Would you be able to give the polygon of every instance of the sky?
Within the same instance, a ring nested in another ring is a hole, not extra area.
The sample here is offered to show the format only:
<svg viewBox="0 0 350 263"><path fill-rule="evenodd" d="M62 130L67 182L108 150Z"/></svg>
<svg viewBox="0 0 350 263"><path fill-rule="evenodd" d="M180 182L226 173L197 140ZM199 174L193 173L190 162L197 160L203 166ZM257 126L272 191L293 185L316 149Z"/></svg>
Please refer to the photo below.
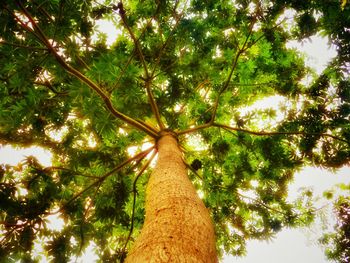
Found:
<svg viewBox="0 0 350 263"><path fill-rule="evenodd" d="M319 225L315 224L309 229L285 229L278 233L275 239L269 242L263 241L248 241L247 246L247 253L246 257L238 258L231 256L225 256L221 263L251 263L255 262L266 263L290 263L294 262L303 263L328 263L320 246L317 245L317 240L320 236ZM341 183L345 183L350 184L350 167L341 168L335 175L328 171L311 167L305 167L302 171L298 172L295 176L294 182L290 186L290 199L296 198L301 187L309 187L313 189L316 195L322 195L322 192L331 188L335 185ZM330 59L336 55L335 47L329 46L326 39L319 36L314 36L308 41L301 43L294 41L288 43L287 47L291 48L295 48L304 53L306 57L306 64L311 67L319 74ZM16 150L8 146L0 146L0 163L6 163L14 165L21 161L27 156L32 155L37 156L43 165L49 166L51 162L51 153L36 147ZM88 252L80 262L89 263L95 262L95 257L92 253ZM320 207L326 205L321 201L316 204ZM331 222L335 218L327 218ZM269 106L271 106L271 101L269 101ZM276 99L275 103L279 103ZM258 107L263 107L263 104Z"/></svg>

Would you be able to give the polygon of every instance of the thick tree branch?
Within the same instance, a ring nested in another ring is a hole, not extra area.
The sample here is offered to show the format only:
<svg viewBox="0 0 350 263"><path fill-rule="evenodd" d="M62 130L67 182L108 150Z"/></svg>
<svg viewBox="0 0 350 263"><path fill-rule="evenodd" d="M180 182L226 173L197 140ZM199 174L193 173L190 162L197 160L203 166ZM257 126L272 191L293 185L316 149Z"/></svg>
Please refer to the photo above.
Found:
<svg viewBox="0 0 350 263"><path fill-rule="evenodd" d="M84 75L79 71L67 64L63 58L59 55L54 47L53 47L44 33L27 10L19 0L15 0L18 5L22 11L30 21L34 29L39 36L43 44L47 47L50 52L55 58L58 63L68 72L76 77L86 84L92 89L101 97L105 104L108 110L116 117L134 127L142 131L143 131L149 135L154 138L158 137L157 131L154 129L151 130L140 122L141 121L136 121L132 118L122 113L115 109L111 101L106 93L95 83ZM26 30L31 29L27 27L29 26L23 25ZM33 30L28 30L31 32Z"/></svg>

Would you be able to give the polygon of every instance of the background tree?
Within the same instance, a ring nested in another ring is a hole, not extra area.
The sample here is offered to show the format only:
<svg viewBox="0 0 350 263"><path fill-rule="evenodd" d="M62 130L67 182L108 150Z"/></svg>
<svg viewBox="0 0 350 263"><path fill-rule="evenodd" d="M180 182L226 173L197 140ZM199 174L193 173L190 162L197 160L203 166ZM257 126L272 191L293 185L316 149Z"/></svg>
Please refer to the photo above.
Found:
<svg viewBox="0 0 350 263"><path fill-rule="evenodd" d="M218 251L244 255L246 239L268 239L283 227L293 227L308 224L313 218L315 210L307 192L294 203L287 202L287 187L295 171L306 163L335 169L350 162L350 128L349 47L350 7L346 2L332 1L127 1L123 2L79 0L35 1L5 0L0 3L0 143L24 147L34 144L50 150L54 155L52 167L42 167L34 157L28 157L19 167L2 166L0 173L0 203L1 240L0 257L9 260L35 260L32 251L37 240L45 241L45 255L57 262L67 261L70 257L81 254L90 242L97 244L96 252L103 262L123 260L143 223L145 188L152 167L148 165L161 131L170 130L178 137L190 172L189 176L209 211L215 226ZM286 43L293 39L303 40L317 33L324 34L338 47L338 55L319 77L306 67L297 51L286 48ZM243 112L246 107L261 99L276 95L283 96L284 104L278 112L272 109ZM97 31L96 22L102 19L110 20L119 31L114 44L107 45L105 35ZM66 224L61 231L49 230L46 218L52 213L64 218ZM315 80L309 85L303 84L303 78L313 74ZM296 13L293 19L286 19L284 15L288 10Z"/></svg>

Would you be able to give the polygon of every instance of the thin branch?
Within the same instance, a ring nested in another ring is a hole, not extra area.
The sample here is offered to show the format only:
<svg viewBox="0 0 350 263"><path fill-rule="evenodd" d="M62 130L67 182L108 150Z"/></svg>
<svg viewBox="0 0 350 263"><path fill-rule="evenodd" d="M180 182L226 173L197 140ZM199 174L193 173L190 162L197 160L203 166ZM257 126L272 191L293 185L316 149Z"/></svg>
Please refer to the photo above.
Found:
<svg viewBox="0 0 350 263"><path fill-rule="evenodd" d="M197 131L200 130L208 128L214 126L213 124L209 122L210 123L208 123L201 125L191 128L180 131L176 131L177 135L182 135L192 133Z"/></svg>
<svg viewBox="0 0 350 263"><path fill-rule="evenodd" d="M264 207L269 210L279 213L283 215L287 214L286 213L275 208L269 206L262 202L262 201L255 198L250 197L239 193L236 191L235 192L236 194L243 198L245 198L253 201L257 204Z"/></svg>
<svg viewBox="0 0 350 263"><path fill-rule="evenodd" d="M215 102L211 121L213 122L215 121L215 117L219 102L220 97L222 93L226 91L228 87L234 71L237 65L240 55L250 48L263 38L265 35L264 33L255 40L248 44L248 41L252 33L253 28L256 21L256 17L255 17L250 25L249 32L246 38L244 43L241 48L238 48L238 51L235 58L230 72L226 82L222 89L221 89ZM253 84L236 84L234 85L241 86L253 86ZM282 21L273 27L271 28L273 29L279 26L284 20L282 20ZM254 86L257 85L263 85L261 84L254 84ZM267 83L265 84L270 84L268 83Z"/></svg>
<svg viewBox="0 0 350 263"><path fill-rule="evenodd" d="M52 39L55 39L58 29L60 23L62 18L64 7L65 1L61 0L59 2L59 10L58 15L55 19L53 35Z"/></svg>
<svg viewBox="0 0 350 263"><path fill-rule="evenodd" d="M114 90L117 86L118 87L120 82L131 62L135 54L135 49L134 49L129 58L128 59L128 60L124 67L119 75L119 76L115 83L110 91L110 92Z"/></svg>
<svg viewBox="0 0 350 263"><path fill-rule="evenodd" d="M54 93L54 94L59 95L68 95L68 92L67 91L63 92L60 92L56 90L48 80L44 80L43 82L34 81L33 84L42 86L46 87Z"/></svg>
<svg viewBox="0 0 350 263"><path fill-rule="evenodd" d="M322 133L306 132L301 131L279 132L275 132L255 131L234 127L229 126L224 124L220 124L215 122L213 123L209 123L201 125L195 127L180 131L177 132L177 135L182 135L191 133L204 129L211 127L215 127L222 128L229 131L233 131L242 132L258 136L264 136L285 135L311 135L325 137L329 137L339 141L346 142L344 143L350 144L350 142L337 136L330 134L326 133Z"/></svg>
<svg viewBox="0 0 350 263"><path fill-rule="evenodd" d="M124 246L122 250L122 255L124 255L127 245L131 237L133 231L134 225L135 212L136 202L136 198L137 192L136 185L138 180L146 169L147 169L154 158L157 152L155 150L150 158L142 168L139 172L135 178L133 182L133 202L131 220L131 224L128 236Z"/></svg>
<svg viewBox="0 0 350 263"><path fill-rule="evenodd" d="M84 223L86 222L86 218L87 218L89 212L93 205L93 203L91 200L89 204L88 206L84 212L82 219L82 223L80 223L80 241L79 252L78 254L81 254L85 241L84 234L84 232L82 228ZM92 200L95 199L99 189L100 189L102 182L100 182L97 186L92 198L90 199ZM78 256L77 254L76 258L77 261Z"/></svg>
<svg viewBox="0 0 350 263"><path fill-rule="evenodd" d="M5 221L0 221L0 225L2 225L6 227L21 228L24 226L26 226L28 223L27 219L26 221L22 222L23 223L9 223ZM18 220L16 220L16 222L20 221Z"/></svg>
<svg viewBox="0 0 350 263"><path fill-rule="evenodd" d="M129 26L126 20L126 13L124 8L122 2L119 2L118 6L119 10L119 13L122 20L124 26L127 30L134 43L135 47L144 69L145 75L145 86L151 107L153 113L161 130L162 130L166 127L165 126L161 119L158 107L155 100L153 93L150 87L150 84L152 80L152 78L148 71L147 63L146 63L141 47L139 39L137 39L135 35ZM151 18L151 20L147 23L147 27L148 25L153 18Z"/></svg>
<svg viewBox="0 0 350 263"><path fill-rule="evenodd" d="M60 171L66 171L70 172L75 175L84 177L89 178L99 179L100 177L98 176L83 174L77 171L72 170L68 168L55 166L49 166L51 167L46 167L42 170L45 172Z"/></svg>
<svg viewBox="0 0 350 263"><path fill-rule="evenodd" d="M54 20L50 15L42 6L43 3L39 5L35 3L34 3L37 7L40 12L51 22L52 22L53 24Z"/></svg>
<svg viewBox="0 0 350 263"><path fill-rule="evenodd" d="M37 32L43 44L49 49L50 53L54 56L57 61L65 70L79 79L86 84L91 88L101 97L105 104L108 110L116 117L134 127L144 132L154 138L158 138L157 130L153 129L151 130L140 122L136 121L132 118L122 113L115 109L111 101L106 93L95 83L84 75L79 71L67 64L62 57L58 54L56 50L51 44L46 36L39 26L36 23L33 18L27 10L22 4L19 0L15 0L23 12L29 20L33 26L33 27ZM24 28L32 32L28 26L24 25Z"/></svg>
<svg viewBox="0 0 350 263"><path fill-rule="evenodd" d="M150 80L147 80L145 84L146 89L149 100L153 114L154 114L158 124L161 130L164 130L165 128L165 126L161 118L158 106L157 105L155 99L153 95L153 93L150 87Z"/></svg>
<svg viewBox="0 0 350 263"><path fill-rule="evenodd" d="M269 82L265 82L263 83L245 83L247 84L243 83L232 83L232 85L237 86L258 86L271 85L271 83Z"/></svg>
<svg viewBox="0 0 350 263"><path fill-rule="evenodd" d="M140 58L142 66L143 66L145 73L145 78L148 79L149 79L150 76L148 71L147 64L144 57L140 44L140 41L138 40L129 26L126 20L126 14L125 10L121 1L118 4L119 13L122 20L124 26L127 30L128 31L130 36L133 41L137 52Z"/></svg>
<svg viewBox="0 0 350 263"><path fill-rule="evenodd" d="M28 46L20 44L15 43L11 43L4 40L0 40L0 46L1 44L3 45L7 45L21 48L33 50L39 50L48 51L48 49L47 48L39 47Z"/></svg>
<svg viewBox="0 0 350 263"><path fill-rule="evenodd" d="M219 92L213 107L213 110L210 123L211 122L212 124L215 120L215 118L221 95L226 91L228 87L234 72L237 66L240 55L246 51L249 46L247 48L246 46L250 37L252 33L253 27L256 21L256 18L254 18L251 23L249 28L249 32L242 46L243 47L238 48L238 50L234 59L232 65L230 72L224 85L220 91Z"/></svg>
<svg viewBox="0 0 350 263"><path fill-rule="evenodd" d="M120 170L128 164L135 160L137 160L141 158L145 158L149 152L150 153L153 150L155 146L152 146L146 150L141 152L130 158L126 160L110 171L104 175L84 189L75 195L58 210L58 212L60 211L69 204L75 200L79 197L84 193L93 187L100 184L110 176Z"/></svg>
<svg viewBox="0 0 350 263"><path fill-rule="evenodd" d="M41 42L42 42L42 40L40 36L40 35L37 34L31 27L26 24L28 23L24 23L18 16L5 6L2 7L6 9L4 10L7 10L10 15L12 15L22 28L23 28L27 31L31 33ZM35 20L33 19L32 19L33 21Z"/></svg>
<svg viewBox="0 0 350 263"><path fill-rule="evenodd" d="M156 61L152 71L151 76L154 77L155 71L157 67L157 66L160 62L160 61L162 54L163 53L175 32L175 30L179 24L180 21L183 16L184 16L185 12L183 12L179 15L176 15L176 9L178 5L179 1L176 1L173 12L176 19L175 24L173 28L165 42L160 49L160 50L156 59ZM186 6L187 4L187 0L185 4Z"/></svg>
<svg viewBox="0 0 350 263"><path fill-rule="evenodd" d="M119 78L117 80L115 85L113 86L118 86L119 83L121 79L124 75L127 69L135 55L136 51L136 46L134 46L134 48L126 64L122 70L123 71L119 74ZM138 42L145 33L147 29L147 27L150 23L151 20L147 22L146 25L142 31L140 35L137 40ZM102 5L102 6L107 7L103 5ZM100 5L102 4L98 4Z"/></svg>
<svg viewBox="0 0 350 263"><path fill-rule="evenodd" d="M346 142L344 143L350 144L350 142L337 136L331 134L323 133L304 132L300 131L282 132L272 132L258 131L254 131L246 129L239 128L217 123L213 123L213 126L218 127L220 127L226 130L241 132L242 132L258 136L264 136L283 135L312 135L325 137L329 137L339 141Z"/></svg>
<svg viewBox="0 0 350 263"><path fill-rule="evenodd" d="M82 65L82 66L88 70L89 70L91 69L81 57L77 54L76 53L74 57L78 60L76 61Z"/></svg>
<svg viewBox="0 0 350 263"><path fill-rule="evenodd" d="M257 43L259 41L265 36L265 33L264 33L261 35L256 39L250 43L249 44L246 48L247 49L251 47ZM286 18L285 18L278 23L272 27L270 29L272 30L276 28L286 21Z"/></svg>

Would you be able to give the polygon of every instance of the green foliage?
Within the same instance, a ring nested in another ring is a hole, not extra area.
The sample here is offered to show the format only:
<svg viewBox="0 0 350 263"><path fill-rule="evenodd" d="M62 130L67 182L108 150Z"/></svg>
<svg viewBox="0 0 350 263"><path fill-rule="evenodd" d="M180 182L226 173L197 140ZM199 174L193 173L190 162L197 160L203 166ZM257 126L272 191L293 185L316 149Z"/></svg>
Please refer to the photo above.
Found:
<svg viewBox="0 0 350 263"><path fill-rule="evenodd" d="M335 232L325 234L320 240L321 244L325 245L327 247L326 252L327 257L331 260L342 263L348 262L350 255L350 227L349 223L350 211L350 197L340 197L336 202L334 206L334 213L336 217L337 221L336 225L334 226Z"/></svg>
<svg viewBox="0 0 350 263"><path fill-rule="evenodd" d="M311 192L307 190L293 203L287 201L288 185L297 169L306 163L336 169L350 162L350 89L349 85L350 41L350 5L343 1L218 1L103 1L77 0L33 1L5 0L0 3L0 131L0 143L23 147L35 145L50 150L53 155L52 167L43 167L32 155L16 166L0 165L0 260L34 262L43 257L54 262L64 262L81 254L89 244L94 244L101 262L122 261L143 222L145 193L150 167L138 178L139 173L145 164L144 155L129 154L133 148L138 154L146 142L154 144L160 130L170 129L177 133L187 161L194 175L190 176L211 213L215 225L218 251L242 256L245 252L245 242L249 239L268 239L283 228L308 225L315 216ZM337 47L338 55L319 76L313 73L314 81L307 86L301 81L312 73L296 50L287 49L285 44L294 39L304 41L316 34L326 35ZM339 237L347 233L339 212L338 232L325 238L325 244L334 244L327 255L338 260L347 252ZM278 95L284 99L283 107L245 110L259 100ZM107 36L97 24L108 20L117 31L114 43L107 43ZM287 31L280 20L284 12L293 9L296 13L291 31ZM65 220L62 229L54 230L49 227L48 216L54 214ZM44 240L42 256L34 257L33 249ZM346 199L335 206L338 212L344 210ZM128 239L131 226L135 230Z"/></svg>

